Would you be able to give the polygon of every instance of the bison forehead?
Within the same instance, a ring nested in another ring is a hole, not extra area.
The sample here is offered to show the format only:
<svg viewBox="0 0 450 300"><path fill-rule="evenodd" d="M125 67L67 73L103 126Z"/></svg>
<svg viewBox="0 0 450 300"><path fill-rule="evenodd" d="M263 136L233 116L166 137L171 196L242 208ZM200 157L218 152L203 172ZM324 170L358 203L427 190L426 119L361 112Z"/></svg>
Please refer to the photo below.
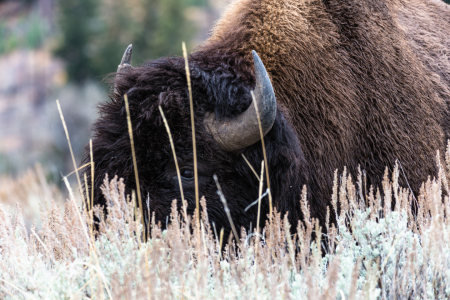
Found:
<svg viewBox="0 0 450 300"><path fill-rule="evenodd" d="M122 95L126 94L136 102L139 103L140 109L146 118L157 118L159 114L158 105L162 106L169 113L178 109L183 116L189 113L189 101L187 83L184 62L184 58L164 58L154 61L150 61L143 66L125 70L119 73L115 80L116 92L113 96L117 101L122 101ZM235 116L245 110L251 102L250 92L254 87L254 77L252 68L237 70L221 62L212 63L203 61L196 55L192 55L189 59L195 114L203 115L205 111L213 112L220 118L227 118ZM133 104L130 99L130 109Z"/></svg>

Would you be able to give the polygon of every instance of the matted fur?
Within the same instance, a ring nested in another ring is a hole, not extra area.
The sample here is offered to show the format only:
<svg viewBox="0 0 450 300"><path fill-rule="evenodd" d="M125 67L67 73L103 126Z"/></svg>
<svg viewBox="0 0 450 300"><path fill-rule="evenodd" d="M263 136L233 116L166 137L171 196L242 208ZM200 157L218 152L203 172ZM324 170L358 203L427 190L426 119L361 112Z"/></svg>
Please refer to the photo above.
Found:
<svg viewBox="0 0 450 300"><path fill-rule="evenodd" d="M262 160L261 144L257 143L235 154L221 151L202 126L204 112L214 111L219 118L236 116L250 105L250 91L254 86L251 50L257 50L271 77L278 102L276 123L265 139L275 206L282 212L289 211L289 220L295 224L302 216L299 201L303 185L307 186L312 215L324 225L326 209L330 204L334 171L347 167L351 174L356 174L359 165L366 172L369 184L379 186L385 167L392 168L398 159L404 173L402 181L417 192L427 176L435 176L435 151L443 149L449 134L450 65L448 55L450 39L450 11L447 5L437 1L339 0L308 1L282 0L240 0L233 3L216 25L210 39L189 57L194 93L197 140L201 172L200 193L206 196L210 218L218 226L230 230L211 175L217 173L237 226L248 227L256 222L256 207L245 213L244 208L257 198L257 180L239 154L244 153L256 168ZM105 201L99 192L105 173L122 176L129 190L135 187L123 98L124 93L129 94L141 184L142 195L149 195L150 208L161 223L169 213L171 200L180 197L177 185L173 178L174 170L169 142L158 110L160 104L166 113L174 136L176 149L182 163L189 166L192 155L189 108L183 58L162 58L119 74L116 80L117 94L101 108L102 115L95 125L94 158L96 163L95 202L101 204ZM194 207L192 183L183 182L191 213ZM263 216L268 212L267 201L263 201Z"/></svg>

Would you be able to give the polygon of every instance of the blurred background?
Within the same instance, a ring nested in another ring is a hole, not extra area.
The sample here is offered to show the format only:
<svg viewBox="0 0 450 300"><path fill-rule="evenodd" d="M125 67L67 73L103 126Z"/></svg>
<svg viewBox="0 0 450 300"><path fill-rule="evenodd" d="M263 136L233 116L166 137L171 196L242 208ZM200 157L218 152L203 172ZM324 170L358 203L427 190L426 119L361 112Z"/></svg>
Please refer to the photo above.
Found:
<svg viewBox="0 0 450 300"><path fill-rule="evenodd" d="M110 88L102 80L108 73L115 72L125 49L129 44L133 44L133 65L139 65L146 60L168 55L181 55L181 42L185 41L190 51L206 39L213 22L218 18L227 0L131 0L125 1L103 0L17 0L0 2L0 174L16 175L39 161L51 175L58 177L60 172L66 173L73 170L67 143L55 101L59 99L69 130L74 151L79 162L83 146L89 142L91 125L97 114L95 107L98 102L106 100Z"/></svg>
<svg viewBox="0 0 450 300"><path fill-rule="evenodd" d="M107 99L110 87L103 82L105 75L116 71L124 51L129 44L133 43L133 65L140 65L146 60L168 55L182 55L181 45L184 40L190 52L207 38L210 28L230 0L131 0L125 1L105 0L0 0L0 203L15 204L21 195L26 198L33 194L37 198L40 191L44 190L46 199L60 198L53 188L62 186L61 177L73 171L70 153L55 99L59 99L68 128L76 160L80 163L84 146L89 143L91 126L97 115L96 104ZM37 201L21 199L25 206ZM44 188L47 181L52 183L52 189ZM31 210L38 211L37 204L33 204Z"/></svg>

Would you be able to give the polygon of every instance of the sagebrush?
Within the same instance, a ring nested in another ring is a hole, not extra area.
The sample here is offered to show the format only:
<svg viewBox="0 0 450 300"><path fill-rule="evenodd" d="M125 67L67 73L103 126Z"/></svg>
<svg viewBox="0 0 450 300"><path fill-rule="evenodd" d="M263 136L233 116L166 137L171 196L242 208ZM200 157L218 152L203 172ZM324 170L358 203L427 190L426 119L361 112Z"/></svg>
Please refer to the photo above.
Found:
<svg viewBox="0 0 450 300"><path fill-rule="evenodd" d="M345 170L339 177L336 171L332 199L333 207L329 208L328 215L337 213L337 225L327 224L327 235L323 235L317 221L310 218L305 189L300 200L306 219L298 224L297 234L291 235L290 224L275 211L260 234L255 229L250 234L242 230L240 240L222 241L220 229L209 224L207 212L207 199L202 199L201 221L184 215L182 210L178 211L174 201L167 229L162 230L160 224L150 224L151 236L147 243L143 241L143 227L139 207L134 198L126 195L122 180L105 178L103 192L108 202L107 215L98 206L89 212L70 190L69 197L62 210L53 202L47 207L43 204L41 213L42 225L38 231L34 223L28 231L22 216L22 209L18 204L12 217L0 208L0 299L249 299L442 299L450 297L450 271L449 188L447 180L450 169L450 151L446 151L447 172L438 160L439 175L423 184L420 194L417 198L407 188L398 186L400 173L398 165L390 175L386 170L381 190L365 187L361 173L356 175L356 183ZM91 221L94 214L100 220L96 234Z"/></svg>

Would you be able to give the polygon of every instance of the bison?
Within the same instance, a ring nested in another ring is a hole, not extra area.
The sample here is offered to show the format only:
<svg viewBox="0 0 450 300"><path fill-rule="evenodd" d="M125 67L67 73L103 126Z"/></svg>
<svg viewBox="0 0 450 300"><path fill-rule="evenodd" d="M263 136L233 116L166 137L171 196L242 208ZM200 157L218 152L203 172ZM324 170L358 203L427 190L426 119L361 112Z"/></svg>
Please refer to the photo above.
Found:
<svg viewBox="0 0 450 300"><path fill-rule="evenodd" d="M255 91L256 103L260 112L274 208L281 213L289 212L289 221L294 225L303 218L300 200L302 189L306 185L311 213L324 226L332 191L334 172L345 167L354 175L359 167L367 172L368 184L379 186L386 167L392 169L397 159L403 168L402 179L416 193L427 176L436 174L435 161L436 150L444 149L449 136L450 64L450 7L437 0L238 0L232 3L215 26L209 39L188 57L194 107L198 165L198 184L200 195L206 198L209 218L218 229L231 230L212 175L217 175L236 227L249 227L256 224L257 205L245 211L246 207L258 198L258 180L244 159L243 154L257 171L263 159L262 142L250 91ZM184 59L180 57L166 57L147 62L141 66L130 67L132 48L128 48L113 82L116 87L108 102L101 104L99 118L94 125L93 158L95 163L94 202L103 206L106 202L100 190L106 173L124 178L129 193L136 185L123 95L128 94L141 192L156 220L165 225L174 198L181 205L180 189L169 140L159 108L165 112L172 133L189 214L195 210L195 189L189 96ZM262 222L269 211L269 201L264 197L261 208Z"/></svg>

